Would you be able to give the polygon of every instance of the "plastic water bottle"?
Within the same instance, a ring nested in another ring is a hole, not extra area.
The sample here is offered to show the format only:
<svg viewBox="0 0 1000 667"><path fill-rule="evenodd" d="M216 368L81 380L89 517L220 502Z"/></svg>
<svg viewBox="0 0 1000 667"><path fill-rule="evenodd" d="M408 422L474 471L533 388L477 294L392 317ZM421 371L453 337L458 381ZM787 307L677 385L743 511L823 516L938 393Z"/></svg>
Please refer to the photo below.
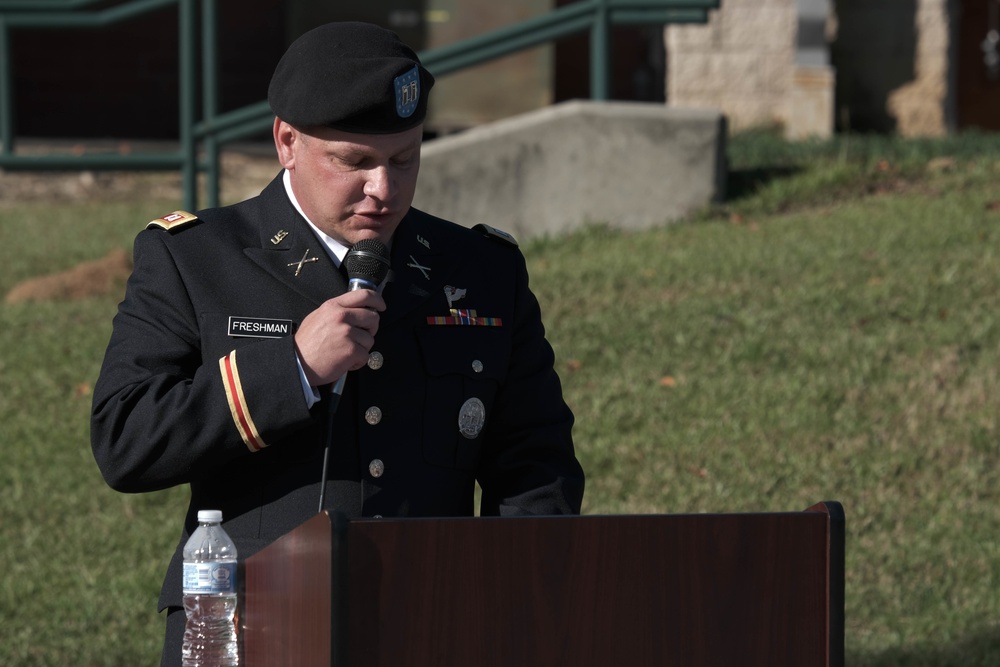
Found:
<svg viewBox="0 0 1000 667"><path fill-rule="evenodd" d="M199 526L190 537L183 550L183 601L186 614L186 625L182 648L182 667L238 667L239 659L235 622L237 603L237 553L234 543L221 526L222 514L220 510L199 510L198 515Z"/></svg>

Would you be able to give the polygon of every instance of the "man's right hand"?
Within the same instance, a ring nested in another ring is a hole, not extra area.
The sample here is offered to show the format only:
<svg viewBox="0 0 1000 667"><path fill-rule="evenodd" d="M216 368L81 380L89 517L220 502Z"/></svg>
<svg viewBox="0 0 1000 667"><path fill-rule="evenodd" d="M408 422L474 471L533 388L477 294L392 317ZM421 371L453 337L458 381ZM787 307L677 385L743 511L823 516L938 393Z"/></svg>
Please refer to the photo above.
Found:
<svg viewBox="0 0 1000 667"><path fill-rule="evenodd" d="M366 364L379 324L380 314L387 307L381 295L371 290L363 289L345 293L326 302L304 318L294 337L297 353L310 386L317 387L334 382L349 371L356 370Z"/></svg>

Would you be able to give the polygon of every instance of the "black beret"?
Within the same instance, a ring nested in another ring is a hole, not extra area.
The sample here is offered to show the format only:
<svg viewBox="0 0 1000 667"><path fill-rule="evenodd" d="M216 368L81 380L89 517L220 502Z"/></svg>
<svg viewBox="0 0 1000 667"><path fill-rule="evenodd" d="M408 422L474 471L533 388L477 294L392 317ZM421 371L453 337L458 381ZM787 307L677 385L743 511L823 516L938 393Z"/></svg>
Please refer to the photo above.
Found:
<svg viewBox="0 0 1000 667"><path fill-rule="evenodd" d="M403 43L395 33L373 24L358 22L338 22L324 25L308 31L292 43L279 62L269 84L268 101L275 115L294 126L302 128L324 126L355 133L384 134L404 131L420 124L426 115L428 93L434 82L432 75L422 66L415 52Z"/></svg>

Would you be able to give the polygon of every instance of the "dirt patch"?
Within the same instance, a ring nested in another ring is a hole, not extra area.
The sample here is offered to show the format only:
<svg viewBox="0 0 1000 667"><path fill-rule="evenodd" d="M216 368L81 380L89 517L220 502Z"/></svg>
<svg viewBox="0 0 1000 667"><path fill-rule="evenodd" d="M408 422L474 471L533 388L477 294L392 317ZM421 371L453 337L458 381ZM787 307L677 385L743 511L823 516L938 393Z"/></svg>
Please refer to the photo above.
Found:
<svg viewBox="0 0 1000 667"><path fill-rule="evenodd" d="M101 259L82 263L68 270L23 281L10 290L4 300L9 304L29 302L74 300L107 294L121 289L133 269L131 259L123 249L114 249Z"/></svg>
<svg viewBox="0 0 1000 667"><path fill-rule="evenodd" d="M0 170L0 209L21 202L68 203L90 201L125 201L137 199L153 199L176 200L178 209L183 198L181 175L177 172L99 172L89 171L67 172L31 171L21 172ZM86 262L62 272L30 279L16 285L4 298L7 304L30 302L82 299L120 291L131 272L132 264L127 252L118 249L98 260ZM228 151L221 154L220 200L224 203L234 203L257 195L278 172L280 167L275 156L265 148L248 151ZM199 197L204 206L204 193Z"/></svg>

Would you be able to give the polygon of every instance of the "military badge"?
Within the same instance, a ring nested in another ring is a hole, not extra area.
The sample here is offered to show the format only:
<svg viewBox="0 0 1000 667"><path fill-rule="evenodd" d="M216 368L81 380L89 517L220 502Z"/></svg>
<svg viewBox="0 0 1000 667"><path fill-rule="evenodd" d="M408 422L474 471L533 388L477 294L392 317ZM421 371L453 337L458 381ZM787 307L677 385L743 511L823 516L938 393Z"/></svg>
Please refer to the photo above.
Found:
<svg viewBox="0 0 1000 667"><path fill-rule="evenodd" d="M288 263L287 267L295 267L294 277L298 277L300 275L305 264L319 261L319 257L308 257L309 249L306 249L302 259L297 262Z"/></svg>
<svg viewBox="0 0 1000 667"><path fill-rule="evenodd" d="M462 435L469 439L475 439L481 431L485 422L485 407L483 403L480 399L474 397L469 399L461 406L459 414L458 423L459 430Z"/></svg>
<svg viewBox="0 0 1000 667"><path fill-rule="evenodd" d="M513 247L518 247L518 244L515 238L510 234L504 231L483 223L479 223L472 228L479 231L488 237L502 242Z"/></svg>
<svg viewBox="0 0 1000 667"><path fill-rule="evenodd" d="M475 309L453 309L449 309L449 315L445 316L429 316L425 319L428 325L448 325L485 326L498 327L502 326L502 319L494 317L480 317Z"/></svg>
<svg viewBox="0 0 1000 667"><path fill-rule="evenodd" d="M449 307L449 315L441 316L429 316L425 319L428 325L457 325L501 327L502 323L501 318L491 317L480 317L475 309L460 309L451 307L453 303L465 297L467 293L466 288L457 288L449 285L444 287L444 291Z"/></svg>
<svg viewBox="0 0 1000 667"><path fill-rule="evenodd" d="M444 290L449 308L451 308L454 302L463 298L466 294L467 290L463 288L457 288L449 285L444 287Z"/></svg>
<svg viewBox="0 0 1000 667"><path fill-rule="evenodd" d="M416 65L405 73L398 76L394 79L394 85L397 115L402 118L408 118L416 111L420 96L420 75L418 67Z"/></svg>
<svg viewBox="0 0 1000 667"><path fill-rule="evenodd" d="M148 229L152 227L157 227L169 231L198 220L197 216L182 210L178 210L165 216L149 222L146 227Z"/></svg>
<svg viewBox="0 0 1000 667"><path fill-rule="evenodd" d="M419 270L426 280L430 280L429 272L431 271L431 267L421 265L411 254L410 256L411 262L407 264L407 267L412 268Z"/></svg>

